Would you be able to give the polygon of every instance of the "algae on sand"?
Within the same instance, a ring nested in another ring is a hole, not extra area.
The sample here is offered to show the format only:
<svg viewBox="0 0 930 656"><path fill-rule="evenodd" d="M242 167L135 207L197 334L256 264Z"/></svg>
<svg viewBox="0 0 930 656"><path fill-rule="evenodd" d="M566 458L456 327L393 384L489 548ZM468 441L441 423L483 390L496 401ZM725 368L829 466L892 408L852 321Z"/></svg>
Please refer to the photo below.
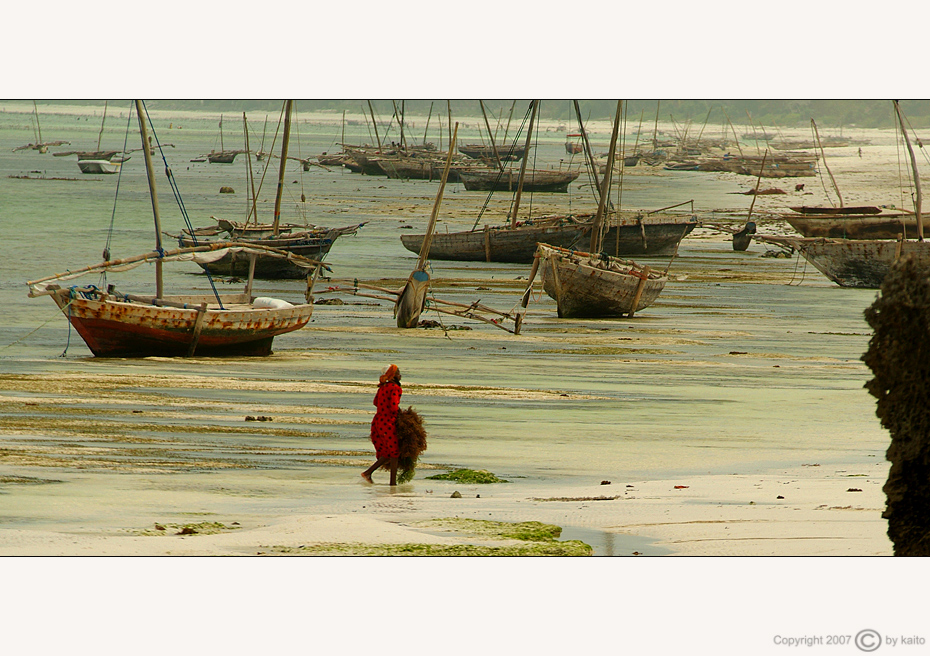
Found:
<svg viewBox="0 0 930 656"><path fill-rule="evenodd" d="M450 472L426 477L427 479L440 480L448 480L458 482L464 484L480 484L503 483L510 483L507 480L501 479L492 473L486 470L457 469Z"/></svg>

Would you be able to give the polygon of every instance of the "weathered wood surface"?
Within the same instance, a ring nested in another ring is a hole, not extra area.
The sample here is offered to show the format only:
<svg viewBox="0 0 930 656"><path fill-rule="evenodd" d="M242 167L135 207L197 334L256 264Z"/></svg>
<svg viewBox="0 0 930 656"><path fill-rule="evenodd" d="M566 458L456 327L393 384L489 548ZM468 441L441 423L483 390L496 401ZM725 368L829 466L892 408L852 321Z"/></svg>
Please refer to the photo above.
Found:
<svg viewBox="0 0 930 656"><path fill-rule="evenodd" d="M898 211L879 214L826 214L822 215L806 214L785 214L781 217L798 232L805 237L839 238L856 240L873 239L897 239L899 235L909 238L915 238L918 234L916 217L911 213Z"/></svg>
<svg viewBox="0 0 930 656"><path fill-rule="evenodd" d="M502 171L490 169L484 171L461 171L459 174L466 190L491 191L516 191L519 180L519 173L512 171ZM557 171L535 170L526 172L523 188L526 192L535 192L566 193L569 185L581 174L577 171Z"/></svg>
<svg viewBox="0 0 930 656"><path fill-rule="evenodd" d="M568 253L540 244L539 249L544 291L557 302L559 318L579 318L620 317L644 309L653 303L662 291L667 281L666 276L617 258L598 258L585 253Z"/></svg>
<svg viewBox="0 0 930 656"><path fill-rule="evenodd" d="M233 305L244 300L238 295L224 298L224 310L218 308L215 297L197 296L181 296L158 299L160 305L132 301L121 295L108 295L98 290L72 293L70 288L55 290L51 296L96 357L164 357L187 356L196 335L197 341L193 352L194 356L265 356L270 354L274 337L303 327L311 318L313 305L304 304L282 309L256 308L246 305ZM200 304L209 304L201 313ZM198 318L201 324L197 333Z"/></svg>
<svg viewBox="0 0 930 656"><path fill-rule="evenodd" d="M768 236L761 239L757 235L756 240L794 247L812 265L832 281L843 287L878 289L894 262L904 255L911 255L920 266L926 266L930 274L930 242L886 240L860 240L780 237Z"/></svg>
<svg viewBox="0 0 930 656"><path fill-rule="evenodd" d="M491 145L475 144L466 144L458 147L459 152L471 158L489 160L495 157L494 149ZM522 159L526 151L524 146L515 144L510 146L504 145L497 148L498 153L502 161L518 161Z"/></svg>
<svg viewBox="0 0 930 656"><path fill-rule="evenodd" d="M243 237L236 240L242 244L263 246L280 250L312 260L322 259L329 251L338 237L356 233L361 224L339 228L292 233L276 237L250 239ZM258 255L255 267L255 277L259 279L305 279L310 269L307 262L296 261L269 255ZM214 275L244 277L248 275L250 264L249 254L232 252L214 262L199 264L203 269ZM187 235L183 234L178 237L180 247L191 247L195 245L194 239ZM210 240L202 238L197 240L196 245L210 244Z"/></svg>
<svg viewBox="0 0 930 656"><path fill-rule="evenodd" d="M501 226L478 230L449 233L438 232L434 235L429 254L430 259L462 261L483 261L527 264L532 262L538 242L565 248L585 247L591 228L591 215L575 215L574 220L566 218L562 224L550 225L519 224L516 228ZM611 225L605 236L602 251L620 257L661 257L673 255L680 241L697 226L697 220L692 217L648 216L635 215L611 218ZM412 234L400 236L404 247L411 252L420 253L423 235Z"/></svg>

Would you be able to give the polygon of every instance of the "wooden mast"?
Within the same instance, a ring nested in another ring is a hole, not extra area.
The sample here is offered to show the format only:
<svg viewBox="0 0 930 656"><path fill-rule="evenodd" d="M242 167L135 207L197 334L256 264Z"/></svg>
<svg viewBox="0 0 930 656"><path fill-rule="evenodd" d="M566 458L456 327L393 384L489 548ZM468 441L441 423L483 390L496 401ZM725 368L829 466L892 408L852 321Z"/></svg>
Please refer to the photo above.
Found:
<svg viewBox="0 0 930 656"><path fill-rule="evenodd" d="M276 237L279 232L281 203L283 191L284 180L287 158L288 145L290 136L292 100L285 100L284 131L282 145L282 149L277 188L275 200L273 226L272 225L273 233Z"/></svg>
<svg viewBox="0 0 930 656"><path fill-rule="evenodd" d="M434 233L439 211L448 177L457 137L458 122L456 123L453 134L438 192L431 214L426 233L419 255L417 266L417 270L422 270L428 257L432 239Z"/></svg>
<svg viewBox="0 0 930 656"><path fill-rule="evenodd" d="M844 205L844 203L840 191L833 175L827 163L825 153L821 142L816 124L813 118L811 118L811 123L816 139L818 146L820 149L824 165L827 171L839 199L841 209Z"/></svg>
<svg viewBox="0 0 930 656"><path fill-rule="evenodd" d="M371 101L368 99L368 104L374 128L378 149L380 152L381 148L381 143L380 138L377 127L377 123L375 117Z"/></svg>
<svg viewBox="0 0 930 656"><path fill-rule="evenodd" d="M155 176L151 153L148 143L148 135L142 102L136 99L135 104L139 123L148 182L154 218L156 242L156 251L162 254L161 230L159 208ZM163 298L163 263L161 259L155 261L156 279L156 299Z"/></svg>
<svg viewBox="0 0 930 656"><path fill-rule="evenodd" d="M104 129L108 101L105 100L105 104L101 126L100 131L98 135L98 139L97 150L99 152L101 147L102 137Z"/></svg>
<svg viewBox="0 0 930 656"><path fill-rule="evenodd" d="M423 145L425 147L427 143L428 134L428 130L431 118L432 111L434 102L431 103L426 124L426 127L424 132Z"/></svg>
<svg viewBox="0 0 930 656"><path fill-rule="evenodd" d="M243 111L243 120L245 137L244 137L246 152L247 170L251 187L252 201L251 213L256 226L258 222L257 211L257 204L251 158L250 153L249 139L246 113ZM246 222L248 224L248 218Z"/></svg>
<svg viewBox="0 0 930 656"><path fill-rule="evenodd" d="M483 101L479 99L479 102L491 143L494 156L498 166L499 170L503 171L504 170L495 141L494 136L491 131L485 108Z"/></svg>
<svg viewBox="0 0 930 656"><path fill-rule="evenodd" d="M591 231L590 252L595 255L600 252L602 237L601 232L609 191L615 157L616 147L621 116L622 100L618 100L614 124L613 126L607 163L607 169L602 184L598 208L593 222Z"/></svg>
<svg viewBox="0 0 930 656"><path fill-rule="evenodd" d="M224 144L223 131L223 116L221 113L221 117L219 123L220 134L221 144L221 151L219 152L225 152Z"/></svg>
<svg viewBox="0 0 930 656"><path fill-rule="evenodd" d="M525 147L520 169L518 185L511 219L511 228L516 227L518 212L524 184L526 167L528 158L537 110L539 101L534 99L531 103L532 110L527 132Z"/></svg>
<svg viewBox="0 0 930 656"><path fill-rule="evenodd" d="M574 107L585 148L585 152L590 166L596 189L599 196L601 192L600 183L598 177L597 168L595 164L588 137L583 123L579 104L577 100L574 100Z"/></svg>
<svg viewBox="0 0 930 656"><path fill-rule="evenodd" d="M906 131L903 117L897 99L893 103L901 128L907 149L909 153L914 179L916 195L915 206L915 212L918 231L918 240L923 242L924 236L923 232L922 211L922 198L920 180L917 167L916 158Z"/></svg>
<svg viewBox="0 0 930 656"><path fill-rule="evenodd" d="M42 144L41 129L39 121L39 116L38 114L36 101L34 99L34 110L36 123L37 135L37 146L41 146Z"/></svg>
<svg viewBox="0 0 930 656"><path fill-rule="evenodd" d="M660 100L657 100L657 109L655 122L654 126L653 145L653 153L654 155L658 152L657 143L657 125L659 116Z"/></svg>
<svg viewBox="0 0 930 656"><path fill-rule="evenodd" d="M425 307L427 294L430 282L430 276L425 270L426 261L428 257L441 203L448 177L455 148L458 124L456 124L454 133L451 139L443 172L425 236L422 243L416 268L411 273L404 287L398 295L395 304L394 311L397 328L411 328L416 327L420 315Z"/></svg>

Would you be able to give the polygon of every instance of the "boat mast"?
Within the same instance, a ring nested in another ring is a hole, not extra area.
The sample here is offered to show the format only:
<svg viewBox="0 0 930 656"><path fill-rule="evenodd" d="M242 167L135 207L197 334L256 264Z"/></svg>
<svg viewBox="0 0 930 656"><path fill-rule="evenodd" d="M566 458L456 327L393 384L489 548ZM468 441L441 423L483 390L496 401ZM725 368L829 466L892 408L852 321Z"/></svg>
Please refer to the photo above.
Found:
<svg viewBox="0 0 930 656"><path fill-rule="evenodd" d="M824 150L821 142L816 124L813 118L811 118L811 123L818 146L820 149L824 164L838 197L841 209L844 205L843 200L834 177L827 164Z"/></svg>
<svg viewBox="0 0 930 656"><path fill-rule="evenodd" d="M225 152L223 134L223 116L221 113L221 117L219 123L220 134L221 146L221 152Z"/></svg>
<svg viewBox="0 0 930 656"><path fill-rule="evenodd" d="M148 135L142 102L140 99L135 101L139 124L149 188L154 217L156 244L156 251L162 254L161 230L159 208L154 168L152 161L151 151L148 145ZM160 258L155 262L156 278L156 293L155 298L159 299L163 297L163 263Z"/></svg>
<svg viewBox="0 0 930 656"><path fill-rule="evenodd" d="M287 155L291 124L291 116L292 100L286 100L285 104L284 131L282 145L281 161L279 169L278 183L276 193L274 210L273 233L276 237L279 232L281 202L283 191L284 179L287 159Z"/></svg>
<svg viewBox="0 0 930 656"><path fill-rule="evenodd" d="M244 111L243 116L244 131L245 135L244 139L246 151L246 157L248 173L251 189L252 196L251 211L253 219L256 225L258 224L257 210L255 188L250 151L248 129L246 114ZM248 224L248 218L246 222Z"/></svg>
<svg viewBox="0 0 930 656"><path fill-rule="evenodd" d="M659 116L660 100L657 100L657 110L654 128L653 143L653 156L657 153L658 149L657 144L657 125Z"/></svg>
<svg viewBox="0 0 930 656"><path fill-rule="evenodd" d="M916 158L907 134L902 114L897 99L893 103L901 128L907 149L909 153L914 179L916 195L915 208L916 219L918 231L918 240L923 241L924 237L923 233L922 210L922 198L920 180L917 167Z"/></svg>
<svg viewBox="0 0 930 656"><path fill-rule="evenodd" d="M613 126L607 163L607 169L602 184L598 208L592 226L590 246L590 252L593 254L599 253L601 246L601 229L603 222L609 191L615 157L619 126L621 117L622 100L618 100L614 124Z"/></svg>
<svg viewBox="0 0 930 656"><path fill-rule="evenodd" d="M39 116L38 114L36 101L34 99L34 110L36 122L37 136L37 144L35 145L41 146L42 144L41 129L39 121Z"/></svg>
<svg viewBox="0 0 930 656"><path fill-rule="evenodd" d="M504 167L503 167L495 141L494 136L490 128L489 122L486 114L486 110L482 100L479 99L479 102L491 143L495 159L500 170L503 171Z"/></svg>
<svg viewBox="0 0 930 656"><path fill-rule="evenodd" d="M579 102L574 100L574 107L582 137L588 162L590 166L596 189L599 196L601 192L600 183L598 177L596 164L595 164L588 137L582 119Z"/></svg>
<svg viewBox="0 0 930 656"><path fill-rule="evenodd" d="M97 151L99 152L101 147L102 136L104 129L107 107L107 102L105 99L105 105L104 109L102 122L100 130L98 137Z"/></svg>
<svg viewBox="0 0 930 656"><path fill-rule="evenodd" d="M426 124L426 127L424 132L423 145L425 147L427 143L429 123L430 123L433 106L433 101L431 103Z"/></svg>
<svg viewBox="0 0 930 656"><path fill-rule="evenodd" d="M526 167L529 156L529 152L539 100L533 100L531 103L532 110L527 131L525 147L521 164L517 189L511 219L511 228L516 227L518 212L524 184Z"/></svg>
<svg viewBox="0 0 930 656"><path fill-rule="evenodd" d="M416 270L420 271L424 270L429 254L433 235L434 235L439 211L447 182L449 172L454 154L454 149L457 136L458 123L456 124L453 134L436 198L434 202L427 229L426 234L422 243L418 259Z"/></svg>
<svg viewBox="0 0 930 656"><path fill-rule="evenodd" d="M377 123L375 117L371 101L368 99L368 104L372 120L374 127L375 135L379 152L381 149L381 143L380 138L377 127Z"/></svg>

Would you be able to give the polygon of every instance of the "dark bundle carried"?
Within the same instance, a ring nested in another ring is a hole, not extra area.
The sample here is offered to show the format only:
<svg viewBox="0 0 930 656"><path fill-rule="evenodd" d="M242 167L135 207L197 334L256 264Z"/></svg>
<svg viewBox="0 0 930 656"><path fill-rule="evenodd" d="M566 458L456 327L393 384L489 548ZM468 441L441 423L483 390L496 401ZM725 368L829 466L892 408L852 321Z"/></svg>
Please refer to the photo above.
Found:
<svg viewBox="0 0 930 656"><path fill-rule="evenodd" d="M420 454L427 449L427 435L423 425L423 421L419 414L410 406L406 410L400 409L397 416L396 428L399 449L398 474L398 483L407 483L413 478L416 465Z"/></svg>

